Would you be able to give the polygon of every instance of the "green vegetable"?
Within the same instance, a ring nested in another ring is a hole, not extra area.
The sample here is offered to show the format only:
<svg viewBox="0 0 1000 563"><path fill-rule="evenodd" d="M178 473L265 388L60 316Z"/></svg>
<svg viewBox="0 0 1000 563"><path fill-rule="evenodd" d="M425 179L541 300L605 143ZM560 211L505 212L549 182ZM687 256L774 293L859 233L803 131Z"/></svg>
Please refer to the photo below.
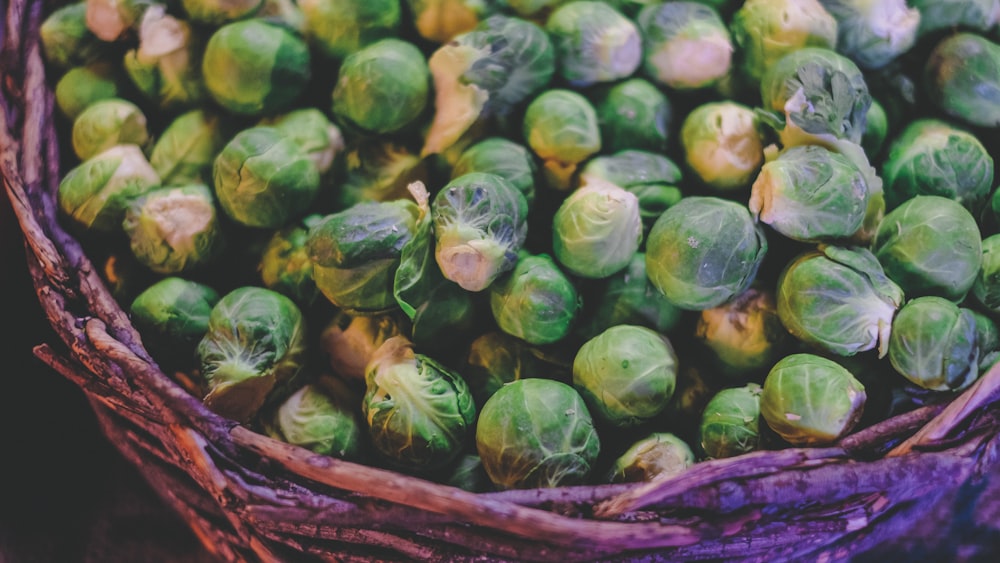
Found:
<svg viewBox="0 0 1000 563"><path fill-rule="evenodd" d="M924 88L931 103L946 114L972 126L991 128L1000 127L1000 45L982 36L967 32L953 34L940 41L929 55L924 70Z"/></svg>
<svg viewBox="0 0 1000 563"><path fill-rule="evenodd" d="M298 4L305 17L305 26L304 33L309 41L313 45L325 56L335 59L342 59L368 45L396 34L401 24L401 3L397 0L298 0Z"/></svg>
<svg viewBox="0 0 1000 563"><path fill-rule="evenodd" d="M364 436L361 423L358 419L356 407L359 400L349 387L335 377L323 375L313 383L305 384L286 398L277 409L266 428L272 437L310 450L316 453L351 460L360 459L364 441Z"/></svg>
<svg viewBox="0 0 1000 563"><path fill-rule="evenodd" d="M589 101L580 94L572 90L553 88L543 92L530 102L525 112L523 123L523 132L525 140L534 153L543 163L543 172L549 186L558 189L568 189L571 185L571 180L578 166L601 149L601 138L596 111Z"/></svg>
<svg viewBox="0 0 1000 563"><path fill-rule="evenodd" d="M348 378L363 380L365 376L365 368L380 346L391 337L405 335L407 328L397 314L355 315L339 312L324 327L319 338L319 348L328 361L330 367L335 374Z"/></svg>
<svg viewBox="0 0 1000 563"><path fill-rule="evenodd" d="M219 293L209 285L180 277L168 276L157 281L145 289L134 298L129 307L130 318L143 337L143 344L157 360L168 367L175 366L181 369L189 369L194 362L196 346L208 331L210 311L220 299Z"/></svg>
<svg viewBox="0 0 1000 563"><path fill-rule="evenodd" d="M820 0L820 2L837 21L838 36L837 51L852 59L861 67L868 70L882 68L913 47L916 41L918 28L922 18L918 8L908 6L906 0Z"/></svg>
<svg viewBox="0 0 1000 563"><path fill-rule="evenodd" d="M698 342L704 344L717 364L720 372L728 376L744 377L770 368L784 352L790 342L788 333L783 326L778 315L774 292L768 289L751 287L726 303L719 306L701 311L696 323L694 334Z"/></svg>
<svg viewBox="0 0 1000 563"><path fill-rule="evenodd" d="M989 313L1000 313L1000 234L995 234L982 239L982 256L981 265L971 288L971 296Z"/></svg>
<svg viewBox="0 0 1000 563"><path fill-rule="evenodd" d="M522 144L500 137L490 137L479 141L464 150L452 168L451 180L472 172L494 174L501 177L520 191L529 207L529 211L535 198L537 170L537 166L530 151Z"/></svg>
<svg viewBox="0 0 1000 563"><path fill-rule="evenodd" d="M984 32L996 27L1000 20L1000 5L994 0L910 0L909 4L918 10L921 15L918 32L920 36L943 30L959 28L969 28Z"/></svg>
<svg viewBox="0 0 1000 563"><path fill-rule="evenodd" d="M183 108L192 108L207 101L206 83L203 79L199 61L209 53L203 51L204 40L187 22L167 14L162 5L153 5L143 14L138 32L139 44L125 53L123 65L131 81L145 98L153 102L163 109L172 110Z"/></svg>
<svg viewBox="0 0 1000 563"><path fill-rule="evenodd" d="M181 5L190 20L203 24L217 27L223 24L251 17L263 6L265 0L181 0Z"/></svg>
<svg viewBox="0 0 1000 563"><path fill-rule="evenodd" d="M143 264L155 272L162 274L178 274L192 271L213 262L226 246L226 238L216 212L216 202L212 191L204 184L164 187L149 191L135 199L126 211L122 227L128 237L133 255Z"/></svg>
<svg viewBox="0 0 1000 563"><path fill-rule="evenodd" d="M695 457L689 445L674 434L666 432L654 432L632 444L624 453L615 460L608 480L614 483L637 482L647 482L657 479L664 479L680 474L695 463Z"/></svg>
<svg viewBox="0 0 1000 563"><path fill-rule="evenodd" d="M574 191L563 201L553 217L553 237L552 246L554 255L561 265L575 275L587 278L604 278L623 269L639 249L643 233L638 197L626 190L611 183L588 178L587 183Z"/></svg>
<svg viewBox="0 0 1000 563"><path fill-rule="evenodd" d="M218 154L225 146L227 141L226 129L222 116L210 111L201 109L192 109L179 115L170 122L157 138L150 153L149 162L163 180L164 185L195 183L212 183L211 168Z"/></svg>
<svg viewBox="0 0 1000 563"><path fill-rule="evenodd" d="M86 20L87 0L80 0L75 2L70 2L55 9L44 19L39 29L39 37L43 54L47 62L59 68L67 69L77 65L88 64L104 57L108 50L108 45L99 39L89 28Z"/></svg>
<svg viewBox="0 0 1000 563"><path fill-rule="evenodd" d="M759 425L761 414L761 403L762 387L755 383L751 383L741 387L729 388L719 391L710 399L701 416L699 431L700 445L708 458L717 459L732 457L757 450L760 443L760 434Z"/></svg>
<svg viewBox="0 0 1000 563"><path fill-rule="evenodd" d="M313 162L321 175L327 174L331 169L335 159L345 147L345 141L340 129L329 120L324 113L313 107L303 107L261 120L258 124L274 128L297 144Z"/></svg>
<svg viewBox="0 0 1000 563"><path fill-rule="evenodd" d="M888 358L894 369L909 381L923 388L937 391L958 390L970 385L979 375L979 355L977 323L971 310L959 307L946 299L934 296L925 296L912 299L903 305L893 321L893 328L889 343Z"/></svg>
<svg viewBox="0 0 1000 563"><path fill-rule="evenodd" d="M86 107L73 122L72 141L74 151L81 160L85 160L116 145L123 144L131 144L143 147L149 143L150 139L146 116L139 107L127 100L119 98L110 98L97 101Z"/></svg>
<svg viewBox="0 0 1000 563"><path fill-rule="evenodd" d="M763 141L757 127L755 115L751 108L731 101L705 103L694 108L682 122L681 139L686 161L704 183L718 190L739 190L750 185L764 161Z"/></svg>
<svg viewBox="0 0 1000 563"><path fill-rule="evenodd" d="M580 306L578 292L572 283L548 255L530 255L522 253L513 270L497 279L488 289L489 302L494 319L501 330L533 344L547 344L559 341L569 333Z"/></svg>
<svg viewBox="0 0 1000 563"><path fill-rule="evenodd" d="M742 71L755 83L760 81L767 69L784 56L803 47L816 47L834 49L837 43L838 23L818 0L746 0L733 15L730 27Z"/></svg>
<svg viewBox="0 0 1000 563"><path fill-rule="evenodd" d="M561 5L552 12L546 21L546 29L553 42L557 58L559 75L571 85L580 87L605 82L614 82L632 75L639 67L642 60L642 38L635 24L608 3L589 0L578 0Z"/></svg>
<svg viewBox="0 0 1000 563"><path fill-rule="evenodd" d="M725 78L731 71L733 47L732 39L725 23L714 8L697 2L674 1L646 6L635 16L643 38L643 53L642 68L656 83L678 90L698 89L713 86Z"/></svg>
<svg viewBox="0 0 1000 563"><path fill-rule="evenodd" d="M623 188L638 198L639 211L643 226L643 239L647 238L649 231L654 223L665 210L680 201L682 194L677 184L682 180L680 168L669 158L661 154L639 150L631 149L617 152L613 154L596 156L587 161L579 176L579 184L583 186L593 183L610 183Z"/></svg>
<svg viewBox="0 0 1000 563"><path fill-rule="evenodd" d="M311 214L299 220L274 231L264 247L258 265L260 281L264 287L286 295L302 306L311 305L320 293L313 279L313 264L309 256L307 246L309 229L321 222L322 216L315 214Z"/></svg>
<svg viewBox="0 0 1000 563"><path fill-rule="evenodd" d="M83 66L77 66L70 69L60 77L56 83L54 91L56 104L63 115L72 120L78 116L90 105L100 100L119 98L121 81L117 68L113 65L103 61L97 61Z"/></svg>
<svg viewBox="0 0 1000 563"><path fill-rule="evenodd" d="M661 153L667 149L673 117L673 106L665 94L648 80L641 78L631 78L611 85L595 102L595 108L598 116L600 132L605 151L614 152L630 149L635 149Z"/></svg>

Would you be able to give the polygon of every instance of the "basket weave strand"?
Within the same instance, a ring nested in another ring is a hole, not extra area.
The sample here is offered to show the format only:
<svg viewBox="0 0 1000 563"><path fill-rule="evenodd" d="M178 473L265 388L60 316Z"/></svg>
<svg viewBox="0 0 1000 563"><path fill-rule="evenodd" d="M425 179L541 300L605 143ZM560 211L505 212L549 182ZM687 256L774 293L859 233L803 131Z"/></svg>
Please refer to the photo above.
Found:
<svg viewBox="0 0 1000 563"><path fill-rule="evenodd" d="M430 561L499 560L728 560L776 561L801 557L838 558L898 536L926 502L942 492L941 482L958 483L981 475L998 464L1000 370L994 368L950 404L931 405L867 428L831 447L758 452L731 459L704 462L676 478L649 483L474 494L411 477L314 454L255 433L215 415L159 369L142 346L140 338L76 240L60 228L53 197L60 177L58 144L53 117L53 94L47 83L37 35L43 7L38 0L0 1L5 17L0 97L0 164L4 186L24 236L28 265L41 305L61 342L39 344L35 355L79 387L91 403L105 435L191 527L207 548L223 561L420 559Z"/></svg>

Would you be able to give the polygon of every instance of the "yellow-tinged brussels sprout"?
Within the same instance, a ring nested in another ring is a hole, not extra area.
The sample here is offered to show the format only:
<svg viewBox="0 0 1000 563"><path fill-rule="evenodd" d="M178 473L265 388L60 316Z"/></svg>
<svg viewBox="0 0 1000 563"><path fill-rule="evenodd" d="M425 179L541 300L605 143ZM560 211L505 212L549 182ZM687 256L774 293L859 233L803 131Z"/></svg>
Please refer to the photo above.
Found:
<svg viewBox="0 0 1000 563"><path fill-rule="evenodd" d="M564 4L555 9L546 20L546 30L552 39L558 62L558 72L569 84L580 87L597 83L614 82L632 75L642 63L642 38L636 24L608 3L588 0L579 0Z"/></svg>
<svg viewBox="0 0 1000 563"><path fill-rule="evenodd" d="M753 110L737 102L723 101L703 104L692 110L684 120L681 130L681 139L686 161L704 183L719 190L736 190L748 187L764 161L764 151L762 139Z"/></svg>
<svg viewBox="0 0 1000 563"><path fill-rule="evenodd" d="M744 386L720 390L709 401L702 412L699 430L699 436L701 448L709 458L718 459L736 456L756 450L760 440L759 424L760 416L761 386L755 383L751 383Z"/></svg>
<svg viewBox="0 0 1000 563"><path fill-rule="evenodd" d="M559 341L569 333L580 306L579 296L573 284L549 256L522 253L513 270L497 279L488 289L490 305L494 319L501 330L533 344L547 344Z"/></svg>
<svg viewBox="0 0 1000 563"><path fill-rule="evenodd" d="M294 302L279 293L261 287L245 286L231 291L223 296L210 312L207 332L196 348L203 376L208 386L208 392L204 399L206 407L220 415L242 423L251 421L277 386L287 383L301 370L306 354L306 325L301 311Z"/></svg>
<svg viewBox="0 0 1000 563"><path fill-rule="evenodd" d="M405 335L407 327L398 314L355 315L339 312L321 331L319 345L322 352L328 359L330 370L343 377L363 380L365 376L365 368L380 346L391 337Z"/></svg>
<svg viewBox="0 0 1000 563"><path fill-rule="evenodd" d="M493 0L406 0L414 27L421 37L433 43L442 44L449 42L460 34L472 31L486 18L499 11L506 3Z"/></svg>
<svg viewBox="0 0 1000 563"><path fill-rule="evenodd" d="M638 197L623 188L592 176L586 184L573 191L560 205L553 217L553 254L560 264L575 275L587 278L604 278L623 269L639 249L643 235L643 228Z"/></svg>
<svg viewBox="0 0 1000 563"><path fill-rule="evenodd" d="M477 337L471 343L461 371L463 377L469 385L477 404L482 405L491 396L504 385L520 379L532 377L542 377L571 382L571 366L545 354L541 348L532 345L519 338L500 331L491 331Z"/></svg>
<svg viewBox="0 0 1000 563"><path fill-rule="evenodd" d="M912 299L902 306L894 319L889 343L888 358L894 369L909 381L925 389L936 391L960 390L971 384L979 375L979 353L977 324L972 310L960 307L942 297L926 296Z"/></svg>
<svg viewBox="0 0 1000 563"><path fill-rule="evenodd" d="M579 349L573 361L573 383L594 415L614 427L623 428L633 427L648 421L660 414L666 407L675 389L678 358L669 340L651 329L632 325L617 325L586 341Z"/></svg>
<svg viewBox="0 0 1000 563"><path fill-rule="evenodd" d="M342 381L333 376L321 375L313 382L304 385L285 398L265 425L268 434L276 439L308 449L316 453L349 460L360 459L365 438L357 407L361 398Z"/></svg>
<svg viewBox="0 0 1000 563"><path fill-rule="evenodd" d="M786 54L803 47L818 47L834 49L837 43L837 21L818 0L748 0L734 13L730 27L734 41L740 55L743 72L755 82L760 80L766 69Z"/></svg>
<svg viewBox="0 0 1000 563"><path fill-rule="evenodd" d="M728 302L717 307L704 310L699 315L695 329L695 338L706 346L723 374L734 376L747 376L770 368L789 343L788 333L781 323L777 310L774 292L769 289L751 287Z"/></svg>
<svg viewBox="0 0 1000 563"><path fill-rule="evenodd" d="M159 135L150 153L150 163L160 176L165 185L212 182L211 171L212 165L218 154L225 146L227 141L226 128L221 117L209 110L201 109L194 109L183 113L173 119Z"/></svg>
<svg viewBox="0 0 1000 563"><path fill-rule="evenodd" d="M845 368L836 362L816 355L799 353L787 356L774 365L765 380L760 398L761 415L771 429L788 442L797 446L819 446L830 445L853 429L862 415L867 397L864 386Z"/></svg>
<svg viewBox="0 0 1000 563"><path fill-rule="evenodd" d="M163 5L154 5L143 15L139 29L139 45L126 53L123 62L127 75L144 96L165 109L185 108L203 103L207 98L199 64L202 54L203 41L194 31L189 24L166 13Z"/></svg>
<svg viewBox="0 0 1000 563"><path fill-rule="evenodd" d="M570 385L549 379L530 378L516 381L503 386L482 406L476 429L476 444L483 466L493 483L500 489L551 487L587 484L600 451L600 440L587 407L580 395Z"/></svg>
<svg viewBox="0 0 1000 563"><path fill-rule="evenodd" d="M401 17L401 2L397 0L299 0L298 4L305 17L304 33L311 44L327 57L342 59L354 52L376 41L395 35L399 28Z"/></svg>
<svg viewBox="0 0 1000 563"><path fill-rule="evenodd" d="M115 66L104 61L99 61L83 66L79 66L69 69L57 82L54 91L56 104L64 116L72 120L82 113L89 105L100 100L120 97L120 86L121 79Z"/></svg>
<svg viewBox="0 0 1000 563"><path fill-rule="evenodd" d="M657 479L663 479L678 475L695 463L695 457L689 445L674 434L666 432L654 432L632 444L614 463L610 472L609 481L614 483L637 482L647 482Z"/></svg>
<svg viewBox="0 0 1000 563"><path fill-rule="evenodd" d="M180 369L190 369L195 363L195 348L208 330L210 312L221 298L217 291L209 285L175 276L170 276L155 282L136 296L129 306L130 318L143 336L143 343L158 362Z"/></svg>
<svg viewBox="0 0 1000 563"><path fill-rule="evenodd" d="M551 187L564 190L571 187L571 180L579 165L601 149L601 137L595 109L587 99L575 91L555 88L544 91L531 101L526 110L523 122L523 133L529 147L543 161L545 178Z"/></svg>
<svg viewBox="0 0 1000 563"><path fill-rule="evenodd" d="M413 182L426 180L428 175L427 161L420 158L417 153L391 138L377 137L370 139L361 139L347 148L343 157L344 173L334 197L339 208L346 208L363 201L372 202L387 201L409 197L408 185Z"/></svg>
<svg viewBox="0 0 1000 563"><path fill-rule="evenodd" d="M191 21L216 27L226 23L251 17L262 7L264 0L181 0L181 4L186 14Z"/></svg>
<svg viewBox="0 0 1000 563"><path fill-rule="evenodd" d="M59 68L69 68L77 65L95 62L108 53L108 44L100 39L88 28L86 20L87 4L86 0L79 0L62 6L51 12L42 23L39 29L39 36L43 53L47 62Z"/></svg>
<svg viewBox="0 0 1000 563"><path fill-rule="evenodd" d="M311 214L274 232L265 246L258 265L261 281L263 286L288 296L302 306L311 304L319 294L313 278L313 265L308 253L307 244L309 230L323 218L318 214Z"/></svg>
<svg viewBox="0 0 1000 563"><path fill-rule="evenodd" d="M94 102L85 109L73 122L71 137L74 151L81 160L85 160L116 145L129 144L145 147L150 140L146 117L140 108L130 101L118 97Z"/></svg>
<svg viewBox="0 0 1000 563"><path fill-rule="evenodd" d="M713 7L691 1L673 1L646 6L637 14L636 21L643 35L643 67L646 73L658 83L674 89L683 90L706 88L717 84L730 73L733 50L732 39L725 23Z"/></svg>

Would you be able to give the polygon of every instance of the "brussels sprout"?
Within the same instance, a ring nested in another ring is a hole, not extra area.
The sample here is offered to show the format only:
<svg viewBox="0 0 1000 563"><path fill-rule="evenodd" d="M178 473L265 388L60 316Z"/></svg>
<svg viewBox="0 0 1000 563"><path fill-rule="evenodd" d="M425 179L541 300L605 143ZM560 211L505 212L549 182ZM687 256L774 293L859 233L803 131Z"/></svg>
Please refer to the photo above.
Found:
<svg viewBox="0 0 1000 563"><path fill-rule="evenodd" d="M313 383L307 383L283 400L266 425L267 433L273 438L305 448L319 454L350 460L360 459L364 441L362 423L358 420L357 407L359 400L354 391L335 377L325 375L320 377Z"/></svg>
<svg viewBox="0 0 1000 563"><path fill-rule="evenodd" d="M108 45L99 39L88 27L86 22L87 0L80 0L68 3L55 9L44 19L39 28L39 37L45 60L56 67L64 69L97 61L104 57L108 49Z"/></svg>
<svg viewBox="0 0 1000 563"><path fill-rule="evenodd" d="M255 15L255 17L265 19L285 26L300 35L305 36L306 30L307 18L305 14L298 4L298 0L264 0L262 5Z"/></svg>
<svg viewBox="0 0 1000 563"><path fill-rule="evenodd" d="M181 0L180 2L186 14L191 21L215 27L219 27L223 24L252 17L262 8L265 0Z"/></svg>
<svg viewBox="0 0 1000 563"><path fill-rule="evenodd" d="M838 139L846 139L856 144L860 142L864 132L867 113L872 101L864 76L856 64L849 59L829 49L817 47L805 47L793 51L780 58L761 77L760 90L764 108L782 113L785 117L787 125L814 136L828 136Z"/></svg>
<svg viewBox="0 0 1000 563"><path fill-rule="evenodd" d="M478 405L482 405L502 386L517 380L533 377L542 377L570 382L572 376L570 364L564 365L542 353L539 349L516 337L500 331L490 331L478 336L469 344L462 371L463 377L467 382Z"/></svg>
<svg viewBox="0 0 1000 563"><path fill-rule="evenodd" d="M310 229L307 246L313 265L313 276L318 288L334 305L354 313L375 313L388 311L398 306L393 293L394 276L399 265L402 249L412 238L419 210L412 200L396 200L389 202L367 202L357 204L345 210L325 216L320 223Z"/></svg>
<svg viewBox="0 0 1000 563"><path fill-rule="evenodd" d="M681 139L686 161L704 183L718 190L735 190L744 188L751 183L764 161L763 143L752 108L731 101L705 103L692 110L684 120L681 130Z"/></svg>
<svg viewBox="0 0 1000 563"><path fill-rule="evenodd" d="M638 197L615 184L593 178L566 197L553 216L553 254L560 264L575 275L587 278L604 278L624 268L639 249L643 234Z"/></svg>
<svg viewBox="0 0 1000 563"><path fill-rule="evenodd" d="M978 370L981 375L994 366L1000 359L1000 327L988 316L973 309L962 309L969 311L972 315L976 324L976 342L978 353Z"/></svg>
<svg viewBox="0 0 1000 563"><path fill-rule="evenodd" d="M101 40L107 42L114 42L125 38L134 27L136 23L141 21L145 13L150 9L162 9L166 7L153 0L86 0L86 25Z"/></svg>
<svg viewBox="0 0 1000 563"><path fill-rule="evenodd" d="M601 137L595 109L586 98L572 90L553 88L545 91L532 100L526 110L523 123L523 134L529 147L543 161L545 177L549 185L557 189L568 189L571 185L571 179L579 164L601 150Z"/></svg>
<svg viewBox="0 0 1000 563"><path fill-rule="evenodd" d="M345 58L340 68L338 78L332 93L332 112L342 125L365 133L379 134L397 131L414 121L425 110L430 90L430 73L424 56L416 46L406 41L394 38L386 38L375 42L356 51Z"/></svg>
<svg viewBox="0 0 1000 563"><path fill-rule="evenodd" d="M112 98L95 102L89 106L74 120L71 135L73 150L81 160L85 160L116 145L131 144L144 147L150 140L146 116L139 107L127 100L119 98Z"/></svg>
<svg viewBox="0 0 1000 563"><path fill-rule="evenodd" d="M156 140L150 153L150 163L159 175L165 185L193 183L212 183L211 168L218 154L226 146L227 136L222 118L208 110L200 109L192 109L179 115L169 123Z"/></svg>
<svg viewBox="0 0 1000 563"><path fill-rule="evenodd" d="M322 175L330 171L336 157L345 147L345 141L340 129L329 120L324 113L315 108L303 107L275 116L262 119L258 124L274 128L297 144L315 164L318 172Z"/></svg>
<svg viewBox="0 0 1000 563"><path fill-rule="evenodd" d="M790 333L803 342L841 356L851 356L857 353L877 348L879 357L884 356L887 350L893 317L904 300L903 290L886 276L876 257L867 249L859 247L822 246L815 250L805 252L788 263L779 276L776 294L778 315L782 323Z"/></svg>
<svg viewBox="0 0 1000 563"><path fill-rule="evenodd" d="M120 80L116 67L104 61L98 61L87 65L72 68L60 77L55 86L54 91L56 104L63 115L72 120L82 113L88 106L100 100L120 97Z"/></svg>
<svg viewBox="0 0 1000 563"><path fill-rule="evenodd" d="M467 491L477 493L489 492L493 490L493 486L482 465L480 457L476 454L467 454L459 457L443 480L444 484Z"/></svg>
<svg viewBox="0 0 1000 563"><path fill-rule="evenodd" d="M254 116L277 113L289 107L305 89L311 78L310 52L304 40L283 26L260 19L251 19L226 24L214 31L206 44L201 66L205 86L214 101L230 112L241 115Z"/></svg>
<svg viewBox="0 0 1000 563"><path fill-rule="evenodd" d="M584 342L580 347L573 361L573 384L595 416L614 427L625 428L637 426L659 415L666 407L675 389L678 358L670 342L658 333L648 328L632 325L617 325Z"/></svg>
<svg viewBox="0 0 1000 563"><path fill-rule="evenodd" d="M499 275L512 269L517 260L517 255L524 243L527 231L527 203L519 190L498 175L485 173L470 173L452 180L439 191L433 201L431 209L436 240L435 259L444 276L469 291L480 291L487 288Z"/></svg>
<svg viewBox="0 0 1000 563"><path fill-rule="evenodd" d="M139 261L155 272L162 274L177 274L193 270L212 262L222 250L225 244L222 229L217 217L214 197L211 190L202 183L185 186L165 187L152 190L136 198L127 209L122 226L129 239L132 252Z"/></svg>
<svg viewBox="0 0 1000 563"><path fill-rule="evenodd" d="M666 149L673 117L673 107L666 95L648 80L641 78L631 78L613 85L594 103L598 118L600 133L605 150L612 152L634 149L663 153Z"/></svg>
<svg viewBox="0 0 1000 563"><path fill-rule="evenodd" d="M506 2L510 9L520 16L531 19L544 20L551 11L570 0L507 0Z"/></svg>
<svg viewBox="0 0 1000 563"><path fill-rule="evenodd" d="M78 225L96 232L110 233L119 231L127 208L133 199L161 185L160 179L147 160L141 149L135 145L119 145L110 148L86 160L65 174L59 184L57 195L59 208Z"/></svg>
<svg viewBox="0 0 1000 563"><path fill-rule="evenodd" d="M553 487L583 484L588 481L600 451L600 441L589 412L582 398L570 385L549 379L532 378L519 380L503 386L482 406L475 433L477 449L484 468L494 484L502 489Z"/></svg>
<svg viewBox="0 0 1000 563"><path fill-rule="evenodd" d="M867 397L864 386L844 367L831 360L811 354L800 354L787 356L774 365L766 377L760 397L760 413L767 425L785 440L796 446L822 446L831 444L852 430L862 415Z"/></svg>
<svg viewBox="0 0 1000 563"><path fill-rule="evenodd" d="M442 44L451 40L460 34L471 31L486 18L496 13L505 6L505 2L498 0L406 0L417 33L423 38L433 43Z"/></svg>
<svg viewBox="0 0 1000 563"><path fill-rule="evenodd" d="M584 303L576 333L579 338L586 340L594 337L605 330L617 325L627 324L647 327L661 333L667 333L677 326L681 319L682 311L671 302L653 286L646 273L646 258L644 253L637 252L632 257L625 268L603 280L602 287Z"/></svg>
<svg viewBox="0 0 1000 563"><path fill-rule="evenodd" d="M630 76L637 70L642 60L642 38L635 24L608 3L589 0L578 0L561 5L552 12L546 21L546 30L552 39L557 57L559 75L570 84L579 87L605 82L613 82Z"/></svg>
<svg viewBox="0 0 1000 563"><path fill-rule="evenodd" d="M906 0L819 0L829 13L837 20L838 28L837 50L853 60L862 68L869 70L882 68L913 47L916 41L918 28L921 20L921 14L918 9L908 6Z"/></svg>
<svg viewBox="0 0 1000 563"><path fill-rule="evenodd" d="M198 345L196 351L209 390L204 399L205 406L219 415L244 423L253 418L276 387L289 381L299 372L305 360L306 350L306 327L301 311L293 301L277 292L254 286L245 286L233 290L223 296L213 308L209 316L207 332Z"/></svg>
<svg viewBox="0 0 1000 563"><path fill-rule="evenodd" d="M979 349L977 339L978 334L976 320L971 310L959 307L946 299L934 296L925 296L911 299L901 307L893 322L893 328L889 343L888 358L894 369L906 379L922 388L937 391L959 390L969 385L978 377Z"/></svg>
<svg viewBox="0 0 1000 563"><path fill-rule="evenodd" d="M964 28L987 31L1000 24L1000 4L995 0L910 0L909 4L919 11L921 15L918 31L920 36L943 30L958 28Z"/></svg>
<svg viewBox="0 0 1000 563"><path fill-rule="evenodd" d="M872 159L880 154L888 135L889 127L888 115L883 105L877 100L873 99L872 103L866 116L866 123L864 132L860 143L864 151Z"/></svg>
<svg viewBox="0 0 1000 563"><path fill-rule="evenodd" d="M657 479L663 479L678 475L695 463L695 457L689 445L674 434L666 432L654 432L632 444L625 452L614 461L608 480L613 483L648 482Z"/></svg>
<svg viewBox="0 0 1000 563"><path fill-rule="evenodd" d="M213 162L213 182L220 205L225 213L236 222L250 227L279 228L306 212L317 196L320 188L320 175L314 163L296 142L270 127L254 126L237 133L224 147Z"/></svg>
<svg viewBox="0 0 1000 563"><path fill-rule="evenodd" d="M947 115L974 126L993 128L1000 127L1000 44L970 32L961 32L950 36L940 41L931 52L925 66L924 75L925 92L932 103Z"/></svg>
<svg viewBox="0 0 1000 563"><path fill-rule="evenodd" d="M637 197L640 215L643 225L643 238L645 239L653 224L666 209L680 201L682 194L676 184L681 181L681 170L672 160L660 154L639 150L625 150L609 155L597 156L587 161L580 174L580 185L587 185L598 181L609 182L623 188Z"/></svg>
<svg viewBox="0 0 1000 563"><path fill-rule="evenodd" d="M139 30L139 45L125 53L123 65L131 81L144 96L164 109L172 110L178 108L191 107L205 102L207 95L199 64L202 54L202 41L189 24L166 13L163 5L154 5L143 14Z"/></svg>
<svg viewBox="0 0 1000 563"><path fill-rule="evenodd" d="M471 392L460 376L426 355L415 353L409 340L402 336L395 336L388 339L379 347L366 367L366 391L362 404L374 448L393 465L416 471L445 467L460 455L468 437L472 435L476 412Z"/></svg>
<svg viewBox="0 0 1000 563"><path fill-rule="evenodd" d="M646 244L646 265L649 279L666 298L682 309L701 310L719 306L744 291L753 281L767 251L767 241L763 231L754 221L746 207L735 202L714 197L686 197L665 211L653 226Z"/></svg>
<svg viewBox="0 0 1000 563"><path fill-rule="evenodd" d="M700 446L709 458L718 459L737 456L758 449L760 441L759 423L761 412L761 386L754 382L742 387L724 389L715 394L705 407L701 417L699 432Z"/></svg>
<svg viewBox="0 0 1000 563"><path fill-rule="evenodd" d="M464 150L452 168L451 180L472 172L495 174L507 181L521 192L530 208L535 198L537 167L530 151L523 145L501 137L490 137L479 141Z"/></svg>
<svg viewBox="0 0 1000 563"><path fill-rule="evenodd" d="M837 43L837 22L818 0L747 0L733 15L730 28L737 51L742 58L741 65L743 72L755 82L759 82L766 70L781 58L789 53L804 47L835 48Z"/></svg>
<svg viewBox="0 0 1000 563"><path fill-rule="evenodd" d="M330 321L321 332L319 342L320 349L326 357L333 372L344 377L363 380L365 375L365 368L378 348L391 337L405 335L406 327L397 314L355 315L339 312Z"/></svg>
<svg viewBox="0 0 1000 563"><path fill-rule="evenodd" d="M319 294L313 276L313 264L308 254L307 245L309 230L322 220L322 215L310 214L298 221L287 225L275 231L268 240L259 259L258 268L263 286L287 296L300 305L305 306L311 304Z"/></svg>
<svg viewBox="0 0 1000 563"><path fill-rule="evenodd" d="M407 197L407 186L414 181L425 179L428 175L426 163L415 153L405 146L390 139L378 138L361 140L345 151L343 159L344 163L344 173L341 183L334 196L339 207L346 208L363 201L372 202L393 200Z"/></svg>
<svg viewBox="0 0 1000 563"><path fill-rule="evenodd" d="M298 4L305 17L305 34L308 39L323 55L336 59L342 59L354 52L379 40L394 36L400 27L402 10L400 0L298 0Z"/></svg>
<svg viewBox="0 0 1000 563"><path fill-rule="evenodd" d="M967 131L937 119L918 119L909 123L899 136L893 140L882 168L886 201L890 209L917 195L935 195L953 199L978 217L992 190L994 174L994 160L976 136Z"/></svg>
<svg viewBox="0 0 1000 563"><path fill-rule="evenodd" d="M856 234L863 226L869 206L870 193L865 177L847 157L818 145L805 145L787 148L763 166L752 186L748 208L756 219L771 226L774 230L791 239L801 241L817 241L846 239Z"/></svg>
<svg viewBox="0 0 1000 563"><path fill-rule="evenodd" d="M732 62L733 43L727 28L716 10L709 6L695 2L674 1L647 6L640 11L636 19L643 36L643 70L657 83L677 90L698 89L713 86L729 74Z"/></svg>
<svg viewBox="0 0 1000 563"><path fill-rule="evenodd" d="M972 297L990 313L1000 313L1000 234L995 234L982 239L982 255L981 266L971 289Z"/></svg>
<svg viewBox="0 0 1000 563"><path fill-rule="evenodd" d="M195 348L208 330L210 312L221 297L215 289L206 284L174 276L170 276L158 280L136 296L129 306L130 319L142 336L144 344L158 361L183 369L188 368L195 362Z"/></svg>
<svg viewBox="0 0 1000 563"><path fill-rule="evenodd" d="M938 196L914 196L886 215L878 229L871 248L887 275L902 288L908 298L924 295L937 295L955 301L961 300L971 288L978 274L982 260L982 241L978 225L967 209L954 200Z"/></svg>
<svg viewBox="0 0 1000 563"><path fill-rule="evenodd" d="M695 338L710 350L712 358L717 360L721 372L727 375L745 376L770 367L782 355L789 342L788 334L778 316L775 296L771 290L751 287L723 305L702 311L699 316L695 328Z"/></svg>
<svg viewBox="0 0 1000 563"><path fill-rule="evenodd" d="M548 255L530 255L522 253L513 270L497 279L488 289L491 310L498 327L503 331L533 344L547 344L559 341L568 334L581 306L576 288Z"/></svg>

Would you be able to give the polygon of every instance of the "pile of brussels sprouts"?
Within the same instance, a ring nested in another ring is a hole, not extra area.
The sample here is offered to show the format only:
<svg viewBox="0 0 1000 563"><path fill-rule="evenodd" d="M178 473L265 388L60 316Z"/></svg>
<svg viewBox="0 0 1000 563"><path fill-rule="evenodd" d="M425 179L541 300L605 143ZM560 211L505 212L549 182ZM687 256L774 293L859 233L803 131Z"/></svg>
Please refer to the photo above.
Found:
<svg viewBox="0 0 1000 563"><path fill-rule="evenodd" d="M216 413L321 454L389 468L475 491L645 480L678 473L698 462L764 449L830 445L848 433L929 402L949 400L1000 358L1000 195L994 180L1000 133L1000 6L995 0L607 0L85 0L56 7L43 21L41 41L55 91L65 173L56 197L63 224L84 243L159 364Z"/></svg>

